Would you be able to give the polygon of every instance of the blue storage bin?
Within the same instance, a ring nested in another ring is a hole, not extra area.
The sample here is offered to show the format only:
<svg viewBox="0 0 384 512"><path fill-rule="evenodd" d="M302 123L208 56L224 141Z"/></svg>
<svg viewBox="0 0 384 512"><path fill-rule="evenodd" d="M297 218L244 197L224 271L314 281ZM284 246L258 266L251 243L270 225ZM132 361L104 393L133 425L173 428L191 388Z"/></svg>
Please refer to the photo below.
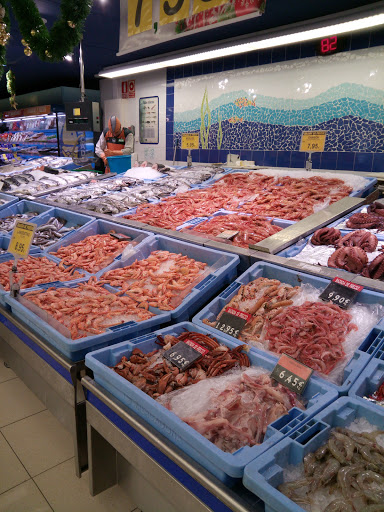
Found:
<svg viewBox="0 0 384 512"><path fill-rule="evenodd" d="M300 240L295 244L280 252L276 255L286 258L292 258L302 252L309 242L313 235L313 232L311 235L305 238ZM348 271L343 269L338 269L342 275L341 276L347 279L352 273ZM384 241L384 234L379 233L375 235L379 241ZM341 235L344 236L352 232L350 230L340 230ZM336 247L334 250L336 251Z"/></svg>
<svg viewBox="0 0 384 512"><path fill-rule="evenodd" d="M96 221L87 223L81 228L70 233L70 234L49 247L47 251L51 254L55 252L61 247L65 247L71 244L76 243L86 238L86 237L101 234L108 234L111 230L131 237L135 248L140 247L141 243L148 238L153 236L153 234L149 232L136 229L123 225L116 224L110 221L96 220Z"/></svg>
<svg viewBox="0 0 384 512"><path fill-rule="evenodd" d="M45 212L47 212L53 208L33 201L27 200L22 200L20 201L0 210L0 219L2 219L14 215L19 214L23 214L27 212L36 212L40 215ZM29 222L34 223L38 220L38 215L29 220ZM3 233L9 233L4 231L3 231Z"/></svg>
<svg viewBox="0 0 384 512"><path fill-rule="evenodd" d="M173 321L178 322L187 320L212 296L225 285L231 282L236 275L236 269L240 261L238 255L227 253L213 249L198 246L193 244L162 236L157 235L147 239L138 247L134 247L132 252L123 262L119 256L111 265L96 274L97 279L100 279L107 271L128 266L132 264L137 260L142 260L148 258L153 251L162 250L184 255L201 262L207 263L208 267L213 267L210 272L203 280L196 284L189 294L185 297L180 305L170 312ZM161 311L159 308L155 311Z"/></svg>
<svg viewBox="0 0 384 512"><path fill-rule="evenodd" d="M337 427L343 427L347 426L356 419L363 417L381 430L384 423L384 408L378 407L374 408L367 402L362 402L350 397L342 397L330 405L269 450L253 462L246 466L243 479L244 486L255 494L265 502L265 512L304 512L304 509L277 490L277 487L283 483L283 469L290 465L298 465L302 463L304 456L316 450L328 440L331 429Z"/></svg>
<svg viewBox="0 0 384 512"><path fill-rule="evenodd" d="M111 172L120 173L124 173L132 167L131 162L131 155L124 155L120 156L117 156L107 157L108 162Z"/></svg>
<svg viewBox="0 0 384 512"><path fill-rule="evenodd" d="M31 288L24 288L23 291L25 293L33 289L46 288L61 282L66 283L64 282L76 283L81 282L90 278L91 274L82 269L76 268L75 272L76 270L85 275L81 278L65 281L58 281L43 283L35 286ZM35 248L34 252L30 252L30 256L38 258L40 257L44 257L58 264L59 264L60 260L53 256L47 254ZM5 300L8 295L9 297L9 291L5 291L1 286L0 288L0 305L4 305L6 304ZM9 252L6 256L5 254L1 260L0 258L0 264L8 261L14 258Z"/></svg>
<svg viewBox="0 0 384 512"><path fill-rule="evenodd" d="M334 227L340 229L338 226L343 223L345 222L353 215L367 209L367 205L364 205L354 210L348 214L341 218L335 221L327 227ZM348 231L346 232L354 231L357 229L348 228L346 226L341 229ZM375 234L378 235L382 235L383 237L383 232L379 232Z"/></svg>
<svg viewBox="0 0 384 512"><path fill-rule="evenodd" d="M148 333L164 325L170 321L170 312L164 312L157 314L154 308L149 307L150 311L157 315L141 322L130 321L125 323L108 328L104 333L75 340L66 337L28 308L6 293L5 302L9 307L13 315L29 327L47 342L52 345L71 360L76 361L82 360L88 352L94 350L125 340L137 337L139 335ZM53 286L56 288L74 288L81 282L85 282L89 279L84 278L73 282L60 283L60 282L51 283L27 290L28 291L36 290ZM115 290L108 286L103 286L109 291L114 292ZM20 295L22 296L27 292L22 289Z"/></svg>
<svg viewBox="0 0 384 512"><path fill-rule="evenodd" d="M311 379L303 395L308 402L306 411L295 408L268 426L264 442L260 445L252 447L244 447L232 454L224 452L168 410L118 374L111 370L108 366L114 366L124 354L128 358L134 348L139 348L146 353L158 348L156 334L169 334L177 336L186 331L193 331L209 335L208 330L200 328L189 322L185 322L166 328L127 342L127 341L90 353L86 354L86 366L93 370L95 381L102 386L114 396L141 417L223 482L229 485L235 483L235 479L242 477L244 468L249 462L295 430L306 421L337 398L336 391L316 377ZM267 355L251 352L249 356L252 366L261 366L270 372L274 367L274 363ZM216 339L222 344L234 348L237 344L222 338L217 331Z"/></svg>
<svg viewBox="0 0 384 512"><path fill-rule="evenodd" d="M2 205L0 205L0 210L2 210L10 206L19 201L19 198L15 196L9 194L3 193L0 192L0 199L7 201Z"/></svg>
<svg viewBox="0 0 384 512"><path fill-rule="evenodd" d="M352 197L366 197L370 194L375 190L377 184L377 180L376 178L366 177L364 175L364 179L368 181L365 187L359 191L353 192L349 195Z"/></svg>
<svg viewBox="0 0 384 512"><path fill-rule="evenodd" d="M377 336L374 344L372 344L372 349L373 357L352 386L349 391L348 395L352 397L367 403L367 400L362 397L372 395L384 381L384 331L378 330ZM375 407L382 407L372 402L368 402ZM383 328L383 321L380 321L379 327Z"/></svg>
<svg viewBox="0 0 384 512"><path fill-rule="evenodd" d="M206 221L218 216L223 216L233 214L246 215L246 213L242 213L234 211L219 210L210 216L201 217L197 217L187 221L181 225L176 228L176 230L187 229L194 229L198 225ZM292 221L281 219L265 216L265 218L272 221L272 224L280 227L283 229L290 226L296 222ZM201 233L200 236L204 237L204 233ZM251 214L248 215L251 216Z"/></svg>
<svg viewBox="0 0 384 512"><path fill-rule="evenodd" d="M214 335L220 331L203 323L203 319L207 319L211 321L215 320L222 309L236 294L241 285L245 285L259 277L264 277L270 279L277 279L283 283L295 286L308 283L317 288L322 290L328 285L331 280L296 271L272 264L261 262L257 262L238 278L225 290L196 315L191 321L195 324L205 328ZM342 385L337 386L330 382L326 381L328 384L336 389L340 395L346 395L351 385L356 379L371 358L376 347L370 348L375 342L379 330L373 329L369 335L361 344L355 352L353 357L344 369L344 377ZM364 289L358 296L358 302L365 304L380 304L384 305L384 294ZM227 334L219 332L224 339L235 340ZM270 354L276 363L278 359L277 355ZM262 352L261 350L252 347L251 350ZM234 341L242 343L239 339Z"/></svg>

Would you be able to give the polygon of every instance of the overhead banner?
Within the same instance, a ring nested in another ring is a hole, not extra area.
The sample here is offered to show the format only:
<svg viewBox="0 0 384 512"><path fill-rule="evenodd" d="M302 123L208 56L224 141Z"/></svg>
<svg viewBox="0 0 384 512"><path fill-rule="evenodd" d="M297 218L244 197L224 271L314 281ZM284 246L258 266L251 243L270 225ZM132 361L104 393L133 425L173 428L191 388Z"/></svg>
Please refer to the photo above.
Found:
<svg viewBox="0 0 384 512"><path fill-rule="evenodd" d="M266 0L120 0L120 42L118 55L123 55L139 49L178 39L191 34L215 28L219 24L221 26L254 18L263 14L265 8Z"/></svg>
<svg viewBox="0 0 384 512"><path fill-rule="evenodd" d="M152 29L152 0L128 0L128 36L132 36Z"/></svg>

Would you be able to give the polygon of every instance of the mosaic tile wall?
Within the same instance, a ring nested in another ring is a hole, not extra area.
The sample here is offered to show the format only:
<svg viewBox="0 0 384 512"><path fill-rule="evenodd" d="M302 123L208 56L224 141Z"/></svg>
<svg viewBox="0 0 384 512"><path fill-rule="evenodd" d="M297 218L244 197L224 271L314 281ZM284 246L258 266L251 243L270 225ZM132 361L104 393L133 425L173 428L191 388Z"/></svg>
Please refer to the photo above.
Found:
<svg viewBox="0 0 384 512"><path fill-rule="evenodd" d="M218 61L168 70L167 79L167 105L166 146L167 160L173 160L176 145L175 160L186 161L186 151L180 150L181 133L200 133L200 149L192 152L193 160L203 162L225 162L228 152L238 154L242 160L254 160L257 165L304 167L306 155L298 151L302 130L328 130L325 152L313 154L314 167L366 171L384 171L384 35L382 31L351 37L348 51L324 58L314 56L314 44L292 46Z"/></svg>

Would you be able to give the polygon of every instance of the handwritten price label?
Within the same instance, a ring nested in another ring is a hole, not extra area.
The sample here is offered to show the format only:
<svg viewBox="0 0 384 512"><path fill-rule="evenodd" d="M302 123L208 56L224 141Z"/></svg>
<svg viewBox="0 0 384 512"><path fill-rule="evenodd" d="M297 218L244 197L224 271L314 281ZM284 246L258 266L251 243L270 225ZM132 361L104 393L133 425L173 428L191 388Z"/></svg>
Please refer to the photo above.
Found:
<svg viewBox="0 0 384 512"><path fill-rule="evenodd" d="M8 253L9 252L16 256L20 258L25 258L28 256L36 228L36 224L21 221L17 221L16 223L8 249Z"/></svg>
<svg viewBox="0 0 384 512"><path fill-rule="evenodd" d="M182 134L182 137L181 148L184 149L190 150L195 149L199 149L199 135L197 134Z"/></svg>
<svg viewBox="0 0 384 512"><path fill-rule="evenodd" d="M327 302L331 301L338 306L343 309L347 309L351 307L355 301L358 293L363 290L363 286L358 285L338 277L335 277L331 282L323 291L319 296L323 301Z"/></svg>
<svg viewBox="0 0 384 512"><path fill-rule="evenodd" d="M326 136L327 132L325 131L311 131L313 132L307 131L309 132L303 132L301 140L300 149L301 152L320 152L324 151L325 145Z"/></svg>
<svg viewBox="0 0 384 512"><path fill-rule="evenodd" d="M283 353L271 374L271 378L298 394L302 394L314 370L310 368L287 355Z"/></svg>
<svg viewBox="0 0 384 512"><path fill-rule="evenodd" d="M178 368L183 371L190 367L190 366L204 355L210 351L203 347L199 344L192 340L186 339L185 341L181 341L176 344L168 350L164 352L163 357L165 358Z"/></svg>
<svg viewBox="0 0 384 512"><path fill-rule="evenodd" d="M235 338L237 338L242 330L252 317L252 315L230 307L228 307L223 313L220 317L215 326L216 329Z"/></svg>

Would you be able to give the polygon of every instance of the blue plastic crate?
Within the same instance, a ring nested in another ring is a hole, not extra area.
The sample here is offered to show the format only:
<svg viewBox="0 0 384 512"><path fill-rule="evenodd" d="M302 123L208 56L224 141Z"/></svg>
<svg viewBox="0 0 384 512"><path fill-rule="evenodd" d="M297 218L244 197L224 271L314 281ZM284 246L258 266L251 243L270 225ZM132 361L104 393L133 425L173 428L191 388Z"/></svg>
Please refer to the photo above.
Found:
<svg viewBox="0 0 384 512"><path fill-rule="evenodd" d="M131 155L124 155L120 156L117 156L107 157L108 162L111 172L122 173L124 173L132 167L131 162Z"/></svg>
<svg viewBox="0 0 384 512"><path fill-rule="evenodd" d="M375 178L365 177L364 175L364 178L367 182L366 186L362 189L358 191L354 192L353 192L349 195L352 197L366 197L374 191L376 187L377 183L377 179Z"/></svg>
<svg viewBox="0 0 384 512"><path fill-rule="evenodd" d="M111 221L97 220L96 221L88 223L81 228L71 233L67 236L49 247L47 251L51 254L57 251L61 247L65 247L71 244L79 242L89 236L100 234L108 234L111 230L131 237L135 248L139 248L142 242L151 237L153 237L153 234L149 232L140 230L123 225L116 224ZM127 247L131 245L130 243Z"/></svg>
<svg viewBox="0 0 384 512"><path fill-rule="evenodd" d="M223 216L232 214L247 215L251 216L253 214L247 214L243 212L233 211L220 210L209 216L201 217L197 217L189 220L184 223L176 228L176 230L183 230L194 229L198 225L215 217L219 216ZM283 229L290 226L296 222L292 221L281 219L265 216L265 218L272 221L272 224L280 227ZM204 233L199 233L199 237L200 236L204 237Z"/></svg>
<svg viewBox="0 0 384 512"><path fill-rule="evenodd" d="M104 333L83 338L77 340L73 340L60 333L53 325L59 322L53 321L52 325L15 299L11 297L8 293L5 297L5 302L9 307L13 315L28 326L48 343L52 345L69 358L74 361L82 360L88 352L125 340L137 337L137 336L148 333L167 324L170 320L170 313L168 312L157 314L153 308L148 309L157 315L141 322L130 321L119 325L108 328ZM74 282L69 282L63 283L57 282L30 289L28 291L36 290L53 286L56 288L74 288L81 282L86 282L88 279L81 279ZM104 286L108 291L115 292L112 288L108 286ZM22 296L27 292L22 290L20 294Z"/></svg>
<svg viewBox="0 0 384 512"><path fill-rule="evenodd" d="M296 429L306 421L337 398L337 392L317 378L312 378L304 393L304 398L308 400L307 409L303 411L294 407L288 414L281 417L270 425L267 430L264 442L260 445L252 447L245 447L232 454L225 453L183 421L108 367L116 365L123 355L128 357L134 348L139 348L146 353L158 348L156 334L170 334L177 336L186 331L196 331L205 334L209 334L207 330L197 327L191 323L183 322L127 342L123 342L91 353L86 354L86 366L93 370L95 381L102 386L166 437L216 476L222 481L229 485L233 484L236 478L242 478L244 466ZM249 355L252 366L260 366L270 371L274 368L274 363L268 356L252 352ZM232 348L238 345L217 335L217 340L221 343Z"/></svg>
<svg viewBox="0 0 384 512"><path fill-rule="evenodd" d="M280 252L276 255L286 258L292 258L296 256L301 253L308 244L312 238L313 234L305 238L300 240L295 244ZM341 272L341 277L348 279L348 276L351 276L351 272L343 269L336 269ZM351 233L351 230L340 230L341 235L344 236ZM384 234L378 233L376 235L379 241L384 241ZM336 247L334 250L336 251Z"/></svg>
<svg viewBox="0 0 384 512"><path fill-rule="evenodd" d="M60 261L59 259L53 256L47 254L39 250L35 250L34 252L30 252L30 256L37 258L44 257L58 264ZM72 280L64 281L62 282L66 282L77 283L89 279L91 275L86 271L81 269L75 268L74 270L79 272L84 275L80 278ZM48 287L61 281L56 281L53 283L48 281L47 283L43 283L31 288L24 288L23 290L24 294L32 289L44 288ZM0 291L0 305L5 305L6 303L5 299L9 295L9 291L4 291L1 286ZM5 255L0 260L0 264L8 261L14 259L13 255L9 254Z"/></svg>
<svg viewBox="0 0 384 512"><path fill-rule="evenodd" d="M278 486L283 483L283 469L290 465L298 465L302 463L304 456L316 450L328 440L331 429L337 427L343 427L347 426L356 419L363 417L381 430L384 422L384 408L377 407L373 408L368 402L364 403L351 397L342 397L330 405L269 450L253 462L246 466L243 479L243 485L264 501L265 505L265 512L304 512L304 509L277 490Z"/></svg>
<svg viewBox="0 0 384 512"><path fill-rule="evenodd" d="M0 192L0 199L7 201L2 205L0 205L0 210L2 210L14 204L19 201L19 198L15 196L9 194L3 193Z"/></svg>
<svg viewBox="0 0 384 512"><path fill-rule="evenodd" d="M71 229L58 241L61 241L75 231L95 221L95 218L90 216L78 213L73 212L60 208L55 207L50 210L40 215L35 222L38 227L44 225L51 217L60 218L66 220L64 228ZM41 250L49 251L53 245L45 247Z"/></svg>
<svg viewBox="0 0 384 512"><path fill-rule="evenodd" d="M33 201L25 200L20 201L0 210L0 219L8 217L14 215L19 214L23 214L27 212L36 212L40 215L45 212L47 212L53 208ZM38 216L37 216L30 219L29 222L35 223L36 220L38 220ZM8 233L9 232L1 231L4 233Z"/></svg>
<svg viewBox="0 0 384 512"><path fill-rule="evenodd" d="M343 223L345 222L353 215L367 209L367 205L364 205L354 210L348 214L341 218L335 221L327 227L334 227L340 229L338 226ZM356 229L349 228L345 226L341 229L348 231L347 232L351 231L355 231ZM382 231L375 234L379 236L383 235Z"/></svg>
<svg viewBox="0 0 384 512"><path fill-rule="evenodd" d="M210 269L208 274L203 280L196 284L189 294L185 297L180 305L170 312L172 320L176 322L189 320L192 315L212 296L225 285L231 282L236 275L236 270L239 263L239 256L214 249L206 248L189 243L166 237L157 235L147 239L138 248L133 248L132 252L123 262L121 258L116 259L116 261L95 275L99 280L105 272L113 269L125 267L132 264L137 260L142 260L148 258L153 251L164 250L174 253L185 255L198 261L206 263ZM156 308L156 311L162 311Z"/></svg>
<svg viewBox="0 0 384 512"><path fill-rule="evenodd" d="M225 290L196 315L192 320L193 323L206 329L213 334L218 333L218 330L203 323L204 318L210 321L215 320L222 309L237 293L241 285L245 285L259 277L264 277L270 279L277 279L282 282L294 286L300 285L308 283L321 290L325 288L331 280L296 271L272 264L261 262L257 262L238 278ZM339 387L332 383L328 384L337 390L340 395L346 395L351 385L356 379L371 358L376 347L372 351L371 345L375 343L378 330L373 329L367 338L362 342L345 368L343 382ZM358 296L358 302L365 304L380 304L384 305L384 294L364 289ZM229 340L235 340L227 334L220 333L222 337ZM278 357L271 354L270 356L277 362ZM262 352L261 349L251 348L251 350Z"/></svg>

